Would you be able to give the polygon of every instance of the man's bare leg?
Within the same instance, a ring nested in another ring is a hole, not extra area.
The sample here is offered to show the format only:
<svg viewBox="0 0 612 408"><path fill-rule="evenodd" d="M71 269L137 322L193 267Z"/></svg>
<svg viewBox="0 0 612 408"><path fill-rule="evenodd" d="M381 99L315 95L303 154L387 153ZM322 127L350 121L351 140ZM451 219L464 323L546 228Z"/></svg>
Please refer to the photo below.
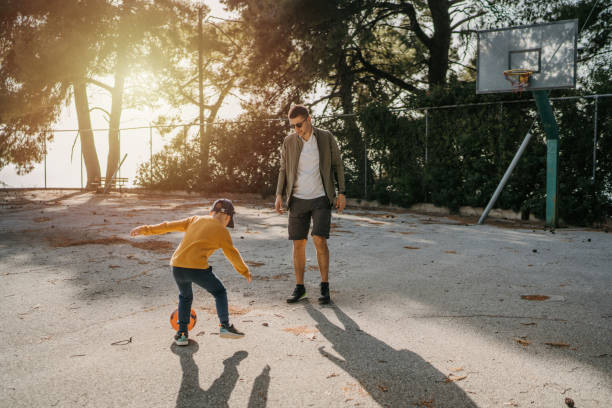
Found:
<svg viewBox="0 0 612 408"><path fill-rule="evenodd" d="M317 255L317 259L321 277L321 282L328 282L329 264L329 250L327 244L327 239L323 237L314 235L313 239Z"/></svg>
<svg viewBox="0 0 612 408"><path fill-rule="evenodd" d="M321 277L321 283L320 287L321 291L321 297L319 297L319 303L323 304L327 304L331 301L330 297L328 277L329 269L329 251L326 238L319 236L314 236L313 238L317 254L317 258Z"/></svg>
<svg viewBox="0 0 612 408"><path fill-rule="evenodd" d="M305 266L306 262L305 250L307 241L306 239L302 240L293 240L293 256L294 270L296 278L296 284L304 285Z"/></svg>
<svg viewBox="0 0 612 408"><path fill-rule="evenodd" d="M302 240L293 240L293 256L294 268L296 279L296 287L292 295L287 300L288 303L294 303L304 298L306 294L304 286L304 278L306 258L305 257L306 239Z"/></svg>

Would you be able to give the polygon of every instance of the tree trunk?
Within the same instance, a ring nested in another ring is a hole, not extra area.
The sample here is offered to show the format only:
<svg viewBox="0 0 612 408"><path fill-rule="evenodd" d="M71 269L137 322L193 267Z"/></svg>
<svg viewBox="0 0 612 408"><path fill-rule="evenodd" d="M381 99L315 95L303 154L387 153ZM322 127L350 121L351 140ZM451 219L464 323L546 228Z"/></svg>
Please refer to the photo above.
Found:
<svg viewBox="0 0 612 408"><path fill-rule="evenodd" d="M355 116L346 116L344 119L345 123L344 129L348 144L349 152L353 157L354 162L358 171L358 176L357 180L363 193L363 197L367 199L366 182L369 178L369 165L366 159L366 151L363 137L357 125L357 121ZM354 98L353 91L355 79L354 75L346 61L347 55L343 52L338 61L339 91L343 114L350 115L354 114Z"/></svg>
<svg viewBox="0 0 612 408"><path fill-rule="evenodd" d="M74 98L77 115L82 154L85 164L87 175L87 183L86 187L88 190L97 187L91 183L99 183L101 175L100 168L94 141L94 137L90 117L88 100L86 90L86 83L84 82L73 83L74 93Z"/></svg>
<svg viewBox="0 0 612 408"><path fill-rule="evenodd" d="M217 99L216 103L209 108L209 115L205 122L207 126L199 128L203 137L200 137L200 156L202 163L202 167L200 171L199 185L200 191L205 191L207 183L210 181L209 167L209 158L210 154L209 152L212 132L213 128L212 124L215 120L219 110L220 109L225 98L233 86L234 81L232 78L221 91ZM203 112L200 117L203 118Z"/></svg>
<svg viewBox="0 0 612 408"><path fill-rule="evenodd" d="M116 45L117 55L117 59L115 69L114 86L112 90L112 96L111 109L109 121L109 131L108 135L109 149L107 161L106 178L106 182L114 184L111 180L117 170L120 158L120 121L121 117L125 78L127 70L127 44L129 43L128 28L130 22L131 2L124 2L122 9L121 20L119 23L119 34Z"/></svg>
<svg viewBox="0 0 612 408"><path fill-rule="evenodd" d="M199 115L200 150L200 165L199 184L200 190L204 190L209 181L209 151L210 139L209 134L210 130L208 129L210 126L205 127L204 120L204 105L203 82L203 29L202 25L203 11L202 7L198 7L198 93Z"/></svg>
<svg viewBox="0 0 612 408"><path fill-rule="evenodd" d="M112 98L111 113L109 123L109 131L108 135L109 149L107 161L106 179L108 184L110 182L117 168L120 158L120 136L119 132L122 109L122 102L123 98L125 77L123 68L118 68L118 71L115 76L115 82L112 94Z"/></svg>
<svg viewBox="0 0 612 408"><path fill-rule="evenodd" d="M430 88L437 85L444 85L446 82L446 75L449 68L449 50L451 42L451 18L449 12L450 5L448 0L428 0L428 2L432 17L434 26L434 31L429 48L430 54L428 65L428 80Z"/></svg>

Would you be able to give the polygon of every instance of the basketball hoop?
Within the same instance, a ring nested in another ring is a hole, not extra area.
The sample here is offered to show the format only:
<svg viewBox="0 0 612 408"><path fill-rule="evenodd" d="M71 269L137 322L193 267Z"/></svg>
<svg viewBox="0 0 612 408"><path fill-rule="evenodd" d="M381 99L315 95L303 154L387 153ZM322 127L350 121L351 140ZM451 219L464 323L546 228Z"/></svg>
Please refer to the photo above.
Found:
<svg viewBox="0 0 612 408"><path fill-rule="evenodd" d="M506 79L510 82L514 92L522 93L524 89L528 86L530 78L533 72L532 70L522 69L513 69L504 71L504 75Z"/></svg>

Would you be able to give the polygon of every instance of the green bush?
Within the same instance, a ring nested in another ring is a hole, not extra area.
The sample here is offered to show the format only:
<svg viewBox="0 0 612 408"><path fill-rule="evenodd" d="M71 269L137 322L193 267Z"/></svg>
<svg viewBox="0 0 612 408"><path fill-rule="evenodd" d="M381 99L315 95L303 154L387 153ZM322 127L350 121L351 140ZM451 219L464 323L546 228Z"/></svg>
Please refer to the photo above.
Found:
<svg viewBox="0 0 612 408"><path fill-rule="evenodd" d="M496 207L521 212L526 218L530 213L545 219L546 183L546 139L531 94L476 95L473 83L452 82L447 86L413 99L413 110L392 110L381 104L374 103L364 107L357 117L322 118L316 125L331 131L338 138L344 161L348 196L408 207L419 202L428 202L457 211L462 206L485 207L532 124L532 139L496 203ZM153 156L153 182L149 181L151 162L141 165L136 181L141 185L159 189L248 192L269 195L275 191L282 140L289 131L285 121L254 119L254 114L247 114L236 121L214 126L211 131L209 178L204 186L199 182L199 136L186 137L181 131L162 152ZM554 101L553 108L560 132L559 191L559 217L566 222L575 225L590 225L612 216L612 98L601 98L598 102L597 174L593 180L593 135L594 99ZM592 76L592 83L586 93L612 93L612 81L607 73L602 72ZM557 91L554 96L568 95L573 93ZM447 107L468 104L472 106Z"/></svg>

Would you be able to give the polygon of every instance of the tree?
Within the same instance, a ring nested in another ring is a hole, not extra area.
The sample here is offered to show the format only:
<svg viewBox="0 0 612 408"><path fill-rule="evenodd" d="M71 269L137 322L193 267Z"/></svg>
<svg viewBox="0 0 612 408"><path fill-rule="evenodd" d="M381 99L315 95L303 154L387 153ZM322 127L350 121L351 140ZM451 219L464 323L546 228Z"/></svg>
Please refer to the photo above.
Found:
<svg viewBox="0 0 612 408"><path fill-rule="evenodd" d="M200 190L206 189L210 182L211 165L210 160L211 141L213 136L212 127L225 100L233 91L241 89L241 78L244 74L244 49L247 48L246 39L242 32L242 27L231 21L224 21L208 15L208 9L204 6L186 9L181 18L181 23L176 33L174 46L166 48L164 58L155 64L155 73L157 80L157 85L154 93L165 100L176 112L160 116L155 123L164 124L174 120L199 125L199 166L197 186ZM174 138L185 139L181 128L175 134ZM198 109L198 115L192 115L189 108Z"/></svg>
<svg viewBox="0 0 612 408"><path fill-rule="evenodd" d="M126 83L132 75L148 67L153 49L165 47L173 36L175 17L186 8L181 1L165 0L153 3L145 0L126 0L120 3L108 0L52 2L39 0L26 2L11 0L1 8L0 28L3 40L0 49L0 93L2 104L0 114L3 137L0 150L1 164L16 162L24 171L32 168L32 162L42 158L41 138L46 137L64 105L74 98L84 159L87 171L87 186L91 187L100 180L100 168L93 141L87 87L93 84L109 91L112 97L109 118L109 154L107 164L107 181L115 173L119 159L119 132L121 114L125 97ZM17 106L26 108L26 112L14 113ZM112 86L105 83L107 77L115 79Z"/></svg>
<svg viewBox="0 0 612 408"><path fill-rule="evenodd" d="M87 19L90 15L103 16L106 11L105 1L91 1L84 3L73 1L59 3L40 0L25 2L9 0L0 7L0 86L0 168L14 162L20 172L29 172L33 167L33 163L41 160L44 153L44 142L52 140L51 127L59 116L64 105L68 103L72 95L70 89L74 85L74 99L83 98L81 77L95 56L94 39L103 33L103 22L99 19ZM99 177L100 173L90 125L85 125L80 135L83 146L83 154L89 177Z"/></svg>
<svg viewBox="0 0 612 408"><path fill-rule="evenodd" d="M454 32L476 20L485 13L475 3L464 1L402 1L396 2L365 0L324 1L226 0L227 5L241 14L244 28L252 40L248 62L248 82L263 89L260 98L280 113L284 113L291 102L299 101L316 89L319 95L310 106L325 103L323 114L329 109L344 116L343 123L335 128L343 143L349 167L357 174L359 185L372 176L365 159L365 142L354 117L359 108L374 100L391 105L403 98L425 92L429 88L445 84L451 57L456 51L451 39Z"/></svg>

